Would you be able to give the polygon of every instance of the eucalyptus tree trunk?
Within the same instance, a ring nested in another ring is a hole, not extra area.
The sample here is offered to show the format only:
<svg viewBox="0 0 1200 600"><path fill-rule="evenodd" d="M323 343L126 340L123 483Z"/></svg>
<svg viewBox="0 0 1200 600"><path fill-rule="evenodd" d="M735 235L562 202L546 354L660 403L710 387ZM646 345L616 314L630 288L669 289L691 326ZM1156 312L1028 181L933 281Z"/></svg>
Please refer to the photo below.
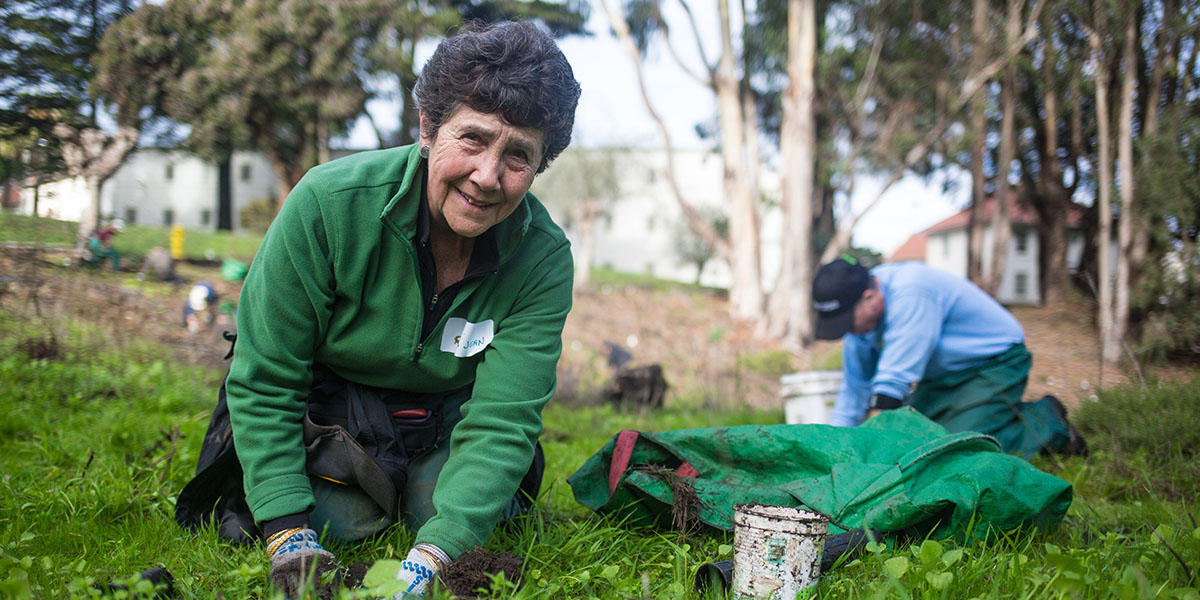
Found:
<svg viewBox="0 0 1200 600"><path fill-rule="evenodd" d="M1118 163L1120 175L1119 192L1121 210L1118 225L1118 250L1116 260L1116 282L1111 335L1115 348L1106 347L1106 360L1116 363L1120 355L1120 345L1124 340L1129 321L1131 281L1130 253L1137 210L1134 204L1135 178L1133 163L1133 107L1138 78L1136 47L1137 21L1133 7L1125 7L1126 18L1123 47L1121 96L1118 123Z"/></svg>
<svg viewBox="0 0 1200 600"><path fill-rule="evenodd" d="M1110 112L1108 98L1109 72L1103 49L1102 35L1106 28L1107 20L1103 3L1097 3L1094 12L1095 29L1088 32L1094 75L1098 149L1097 168L1097 211L1099 221L1097 245L1097 277L1098 319L1102 361L1113 364L1119 360L1119 342L1113 320L1113 298L1112 271L1110 261L1112 222L1111 189L1113 176L1110 133Z"/></svg>
<svg viewBox="0 0 1200 600"><path fill-rule="evenodd" d="M1181 10L1180 0L1163 0L1161 10L1166 17L1156 31L1154 56L1150 74L1145 86L1145 92L1139 100L1144 102L1142 127L1140 133L1143 139L1149 139L1157 133L1162 104L1165 94L1167 103L1174 103L1173 93L1164 93L1164 82L1170 74L1172 82L1179 71L1179 55L1182 47L1179 28L1173 15L1178 15ZM1149 251L1149 224L1140 205L1135 213L1137 217L1133 227L1133 234L1130 252L1130 276L1132 285L1136 285Z"/></svg>
<svg viewBox="0 0 1200 600"><path fill-rule="evenodd" d="M717 99L721 136L721 151L724 165L723 186L729 210L731 286L729 292L730 310L734 317L756 322L764 315L764 307L759 256L759 242L760 236L755 198L751 198L747 181L747 168L744 152L747 136L744 125L739 80L736 71L731 29L729 0L718 0L721 53L714 76Z"/></svg>
<svg viewBox="0 0 1200 600"><path fill-rule="evenodd" d="M995 188L995 203L991 223L993 233L990 266L985 289L992 297L997 297L1007 269L1007 260L1011 234L1010 204L1013 200L1008 181L1015 154L1015 122L1017 77L1016 64L1010 62L1006 68L1002 83L1001 96L1002 115L1000 130L1000 143ZM1021 25L1021 0L1008 0L1005 34L1006 46L1015 43L1019 36Z"/></svg>
<svg viewBox="0 0 1200 600"><path fill-rule="evenodd" d="M600 213L598 203L590 198L575 204L570 207L571 218L578 235L579 243L573 247L575 252L574 279L574 286L577 290L586 287L590 281L590 269L595 246L595 226Z"/></svg>
<svg viewBox="0 0 1200 600"><path fill-rule="evenodd" d="M982 258L984 245L986 192L984 166L988 121L986 112L987 94L985 85L984 90L970 100L970 127L973 138L970 154L970 168L972 184L972 200L969 213L968 230L967 278L981 286L986 285L983 279ZM988 0L972 0L972 45L970 61L973 73L979 73L986 61L988 30Z"/></svg>
<svg viewBox="0 0 1200 600"><path fill-rule="evenodd" d="M1040 284L1043 302L1054 303L1065 299L1068 285L1067 250L1067 219L1071 193L1064 182L1064 172L1058 155L1061 139L1059 124L1062 114L1057 84L1059 56L1051 31L1053 20L1048 17L1043 20L1043 55L1037 87L1043 92L1043 102L1037 131L1040 143L1037 148L1038 176L1032 191L1035 195L1033 205L1038 214ZM1070 113L1073 125L1070 130L1081 140L1080 89L1071 89L1069 97L1076 107ZM1071 146L1082 146L1080 142Z"/></svg>
<svg viewBox="0 0 1200 600"><path fill-rule="evenodd" d="M789 83L784 93L780 146L782 155L783 193L782 201L784 220L781 244L781 269L771 301L772 328L790 349L796 350L804 348L812 337L812 308L811 303L812 257L811 231L814 202L815 137L814 106L815 95L816 17L815 0L788 0L788 65Z"/></svg>

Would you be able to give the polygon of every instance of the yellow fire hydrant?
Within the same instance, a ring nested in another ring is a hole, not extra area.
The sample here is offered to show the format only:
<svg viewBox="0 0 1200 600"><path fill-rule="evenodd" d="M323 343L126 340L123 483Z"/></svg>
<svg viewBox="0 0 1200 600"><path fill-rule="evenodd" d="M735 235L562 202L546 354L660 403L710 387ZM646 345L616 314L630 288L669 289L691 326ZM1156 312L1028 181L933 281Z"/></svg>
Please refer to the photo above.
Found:
<svg viewBox="0 0 1200 600"><path fill-rule="evenodd" d="M169 240L171 257L175 260L180 260L183 258L184 230L181 224L176 223L171 230Z"/></svg>

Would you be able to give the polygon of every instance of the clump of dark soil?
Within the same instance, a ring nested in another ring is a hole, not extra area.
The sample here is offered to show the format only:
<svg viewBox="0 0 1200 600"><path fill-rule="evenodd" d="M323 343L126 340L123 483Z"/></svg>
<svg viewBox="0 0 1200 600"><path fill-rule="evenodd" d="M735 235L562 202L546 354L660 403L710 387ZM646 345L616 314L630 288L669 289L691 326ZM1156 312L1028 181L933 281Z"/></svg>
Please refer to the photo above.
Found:
<svg viewBox="0 0 1200 600"><path fill-rule="evenodd" d="M352 589L362 587L363 581L367 572L373 563L360 561L352 563L348 566L342 580L343 586Z"/></svg>
<svg viewBox="0 0 1200 600"><path fill-rule="evenodd" d="M524 558L511 553L503 552L497 553L477 548L462 555L447 567L439 577L441 585L449 590L458 600L476 600L478 590L484 590L486 594L491 593L492 579L498 574L503 573L506 580L521 585L520 579ZM360 561L350 564L343 575L342 586L351 589L361 588L366 573L374 563Z"/></svg>
<svg viewBox="0 0 1200 600"><path fill-rule="evenodd" d="M492 577L503 572L506 581L516 582L519 589L521 582L521 574L524 558L508 552L492 552L480 548L476 548L460 556L457 560L450 564L440 576L441 582L460 600L475 600L477 591L482 589L487 593L491 592Z"/></svg>
<svg viewBox="0 0 1200 600"><path fill-rule="evenodd" d="M24 340L17 345L17 349L23 352L32 359L60 360L62 356L62 348L57 339L52 335L47 337L35 338L31 337Z"/></svg>

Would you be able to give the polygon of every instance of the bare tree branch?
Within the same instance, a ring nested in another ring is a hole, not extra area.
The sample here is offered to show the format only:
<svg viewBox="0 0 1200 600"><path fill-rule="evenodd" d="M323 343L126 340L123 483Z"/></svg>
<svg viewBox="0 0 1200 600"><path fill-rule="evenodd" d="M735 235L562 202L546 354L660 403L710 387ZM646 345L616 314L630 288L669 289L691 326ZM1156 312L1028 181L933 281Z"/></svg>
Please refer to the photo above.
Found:
<svg viewBox="0 0 1200 600"><path fill-rule="evenodd" d="M711 81L715 70L715 64L708 59L704 44L692 10L686 0L679 0L681 7L684 11L689 23L700 59L709 73L706 85L712 85Z"/></svg>
<svg viewBox="0 0 1200 600"><path fill-rule="evenodd" d="M717 251L718 255L727 261L729 257L729 243L692 207L687 203L677 181L674 165L674 150L669 131L663 119L655 109L646 88L644 74L641 67L642 57L623 18L616 16L606 0L600 0L598 3L604 11L625 51L629 54L635 70L641 95L648 112L656 124L662 135L667 164L667 178L674 197L682 213L692 229Z"/></svg>

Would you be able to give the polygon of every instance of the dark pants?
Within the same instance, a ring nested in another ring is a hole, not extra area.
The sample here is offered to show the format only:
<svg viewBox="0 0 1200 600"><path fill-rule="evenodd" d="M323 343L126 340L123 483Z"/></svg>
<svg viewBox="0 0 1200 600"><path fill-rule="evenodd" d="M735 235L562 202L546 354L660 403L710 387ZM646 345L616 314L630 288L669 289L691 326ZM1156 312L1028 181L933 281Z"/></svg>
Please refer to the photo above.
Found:
<svg viewBox="0 0 1200 600"><path fill-rule="evenodd" d="M973 431L988 434L997 440L1004 451L1030 458L1043 451L1055 452L1069 445L1069 427L1050 402L1044 399L1034 402L1022 402L1031 364L1031 356L1023 344L1016 344L1008 350L990 359L982 365L948 374L935 380L921 380L912 396L912 407L952 432Z"/></svg>

